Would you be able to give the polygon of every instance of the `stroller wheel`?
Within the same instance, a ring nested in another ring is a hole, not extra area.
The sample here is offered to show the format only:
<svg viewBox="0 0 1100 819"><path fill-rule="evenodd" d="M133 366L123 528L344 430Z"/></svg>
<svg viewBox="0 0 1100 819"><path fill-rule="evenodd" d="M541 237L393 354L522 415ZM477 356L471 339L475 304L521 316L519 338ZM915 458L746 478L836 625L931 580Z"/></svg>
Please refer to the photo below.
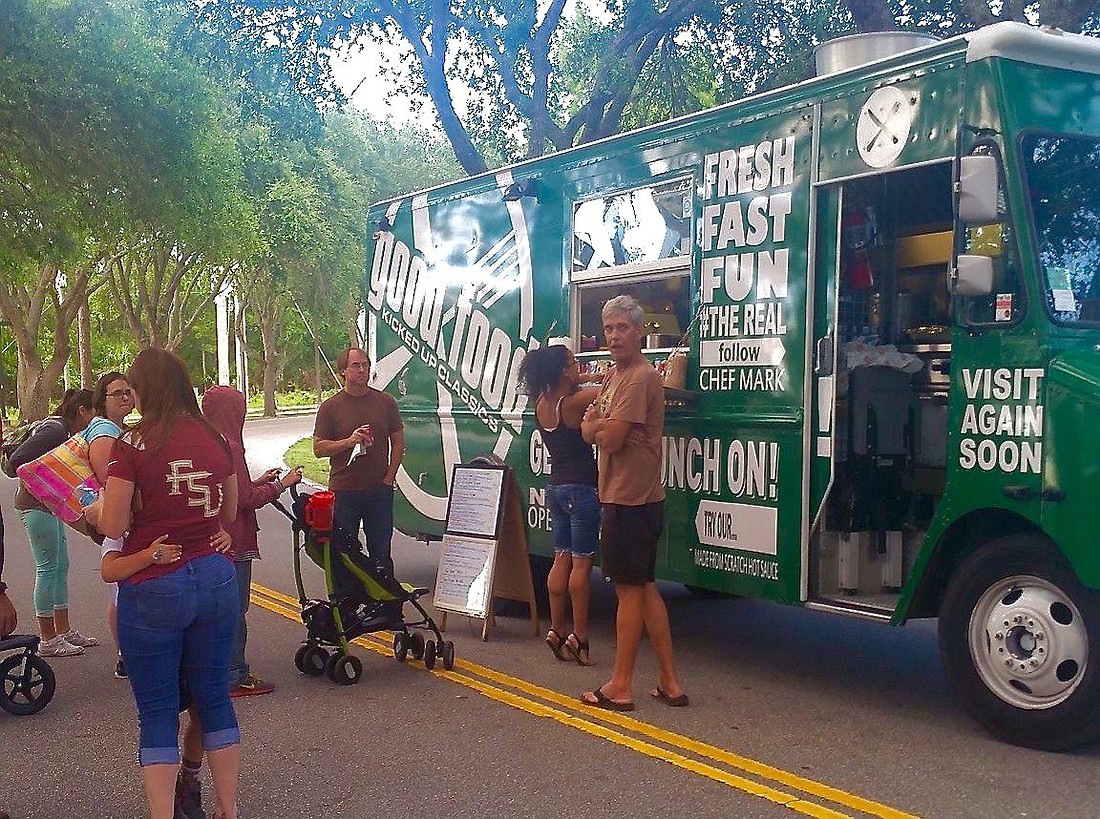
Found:
<svg viewBox="0 0 1100 819"><path fill-rule="evenodd" d="M329 657L328 652L322 647L310 644L305 644L298 649L295 656L295 666L302 673L309 676L320 676L324 674Z"/></svg>
<svg viewBox="0 0 1100 819"><path fill-rule="evenodd" d="M362 664L358 657L351 655L337 655L328 663L327 672L328 677L334 682L341 685L351 685L357 683L362 677Z"/></svg>
<svg viewBox="0 0 1100 819"><path fill-rule="evenodd" d="M436 661L436 645L434 641L429 639L425 644L423 661L426 669L430 671L433 669Z"/></svg>
<svg viewBox="0 0 1100 819"><path fill-rule="evenodd" d="M409 649L409 643L408 636L403 632L398 632L393 639L393 651L395 659L400 663L405 662Z"/></svg>
<svg viewBox="0 0 1100 819"><path fill-rule="evenodd" d="M0 664L0 707L14 715L22 716L34 714L45 708L52 699L56 684L54 672L46 661L32 653L26 652L7 657Z"/></svg>
<svg viewBox="0 0 1100 819"><path fill-rule="evenodd" d="M442 663L444 670L449 671L454 668L455 658L455 650L453 642L448 640L442 644Z"/></svg>
<svg viewBox="0 0 1100 819"><path fill-rule="evenodd" d="M422 634L414 632L408 635L408 649L414 659L419 660L423 659L425 650L425 639Z"/></svg>

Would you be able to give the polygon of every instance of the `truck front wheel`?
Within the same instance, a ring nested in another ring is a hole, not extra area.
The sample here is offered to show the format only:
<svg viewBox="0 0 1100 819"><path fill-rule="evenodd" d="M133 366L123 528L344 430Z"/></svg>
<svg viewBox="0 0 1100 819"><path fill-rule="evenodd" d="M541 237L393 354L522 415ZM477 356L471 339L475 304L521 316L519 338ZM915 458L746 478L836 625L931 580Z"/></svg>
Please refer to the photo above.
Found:
<svg viewBox="0 0 1100 819"><path fill-rule="evenodd" d="M962 694L969 711L988 731L1008 742L1042 750L1064 750L1100 739L1100 595L1083 587L1049 542L1035 535L1014 535L995 540L967 558L956 572L947 589L939 619L939 646L948 675Z"/></svg>

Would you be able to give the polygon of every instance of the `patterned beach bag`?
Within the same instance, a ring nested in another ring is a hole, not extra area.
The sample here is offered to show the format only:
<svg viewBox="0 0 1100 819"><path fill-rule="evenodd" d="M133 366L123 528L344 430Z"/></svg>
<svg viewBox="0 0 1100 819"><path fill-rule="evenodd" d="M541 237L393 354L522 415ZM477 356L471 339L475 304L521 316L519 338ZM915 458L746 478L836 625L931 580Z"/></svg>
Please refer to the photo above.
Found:
<svg viewBox="0 0 1100 819"><path fill-rule="evenodd" d="M97 496L101 487L92 469L88 455L89 445L83 434L78 433L63 443L36 459L18 467L17 472L27 491L59 518L71 526L83 516L83 507Z"/></svg>

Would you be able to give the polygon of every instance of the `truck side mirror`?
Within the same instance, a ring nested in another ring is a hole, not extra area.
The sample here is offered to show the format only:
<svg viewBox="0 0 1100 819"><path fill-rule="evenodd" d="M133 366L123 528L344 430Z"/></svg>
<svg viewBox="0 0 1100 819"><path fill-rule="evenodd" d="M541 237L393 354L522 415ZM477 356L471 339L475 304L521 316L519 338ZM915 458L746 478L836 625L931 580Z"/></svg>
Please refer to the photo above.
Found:
<svg viewBox="0 0 1100 819"><path fill-rule="evenodd" d="M996 158L988 155L973 155L960 158L958 216L963 223L980 224L998 221L1000 217L998 209L998 171Z"/></svg>
<svg viewBox="0 0 1100 819"><path fill-rule="evenodd" d="M993 260L989 256L966 254L958 255L954 276L954 292L960 296L983 296L992 293L994 276L993 267Z"/></svg>

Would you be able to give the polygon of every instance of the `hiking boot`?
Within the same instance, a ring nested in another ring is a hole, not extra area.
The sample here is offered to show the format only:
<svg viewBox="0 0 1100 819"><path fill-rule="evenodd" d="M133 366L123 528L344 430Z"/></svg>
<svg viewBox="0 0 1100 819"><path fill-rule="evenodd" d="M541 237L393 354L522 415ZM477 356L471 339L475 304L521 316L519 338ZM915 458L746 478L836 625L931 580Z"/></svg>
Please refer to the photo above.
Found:
<svg viewBox="0 0 1100 819"><path fill-rule="evenodd" d="M39 642L38 652L39 656L46 658L63 657L74 656L83 654L86 650L81 646L77 646L68 642L63 635L58 635L51 639Z"/></svg>
<svg viewBox="0 0 1100 819"><path fill-rule="evenodd" d="M114 673L115 678L120 679L125 679L129 676L123 659L120 653L118 657L115 668Z"/></svg>
<svg viewBox="0 0 1100 819"><path fill-rule="evenodd" d="M99 644L98 639L92 636L87 636L74 629L62 635L66 641L75 646L84 647L93 647Z"/></svg>
<svg viewBox="0 0 1100 819"><path fill-rule="evenodd" d="M265 682L252 672L250 672L239 682L230 688L230 697L236 697L266 694L274 691L274 686Z"/></svg>
<svg viewBox="0 0 1100 819"><path fill-rule="evenodd" d="M173 819L207 819L206 815L201 806L201 783L197 776L182 769L178 772L175 788L175 795Z"/></svg>

